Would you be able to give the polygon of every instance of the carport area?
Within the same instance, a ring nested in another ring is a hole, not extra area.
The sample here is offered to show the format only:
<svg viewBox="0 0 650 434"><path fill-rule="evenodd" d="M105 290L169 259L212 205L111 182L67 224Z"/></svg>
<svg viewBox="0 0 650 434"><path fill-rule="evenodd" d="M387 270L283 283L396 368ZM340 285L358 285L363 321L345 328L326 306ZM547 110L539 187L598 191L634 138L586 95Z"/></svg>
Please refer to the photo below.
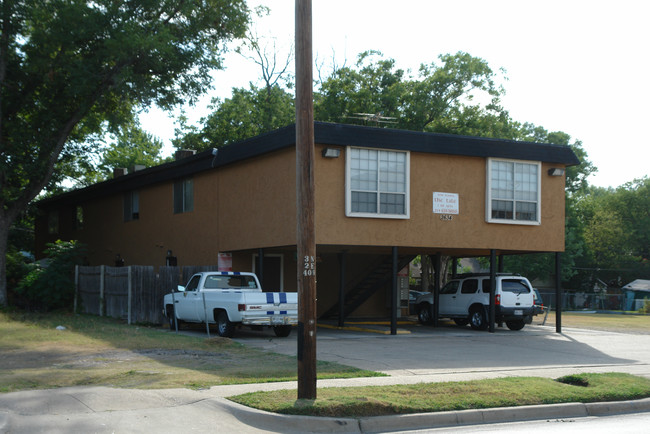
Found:
<svg viewBox="0 0 650 434"><path fill-rule="evenodd" d="M650 335L610 332L565 328L562 333L557 333L554 326L528 325L521 331L511 331L506 328L496 328L495 333L481 332L443 322L438 327L424 326L415 323L399 325L397 335L375 333L351 329L317 328L317 360L330 361L387 374L386 384L393 384L396 377L400 377L400 383L411 383L445 381L458 381L515 376L533 376L553 378L580 372L623 372L650 377ZM243 329L238 332L235 340L247 346L293 356L297 354L296 333L284 339ZM375 378L371 384L382 384L382 380ZM360 385L368 380L356 379Z"/></svg>
<svg viewBox="0 0 650 434"><path fill-rule="evenodd" d="M335 320L339 327L347 326L349 321L354 322L363 318L382 318L389 322L391 334L398 334L398 321L408 314L408 290L413 289L409 284L408 271L401 273L417 255L424 255L431 258L432 274L429 289L433 296L430 317L434 326L439 322L439 296L444 277L455 278L463 276L457 274L459 259L485 257L489 264L489 273L481 273L489 277L490 295L482 303L489 301L485 308L489 332L495 332L497 324L495 316L495 292L497 275L504 275L504 257L511 255L521 255L526 253L514 250L478 249L422 249L398 247L386 247L370 249L359 246L354 249L338 251L342 246L320 247L319 256L318 303L319 307L318 322ZM554 280L556 300L562 300L561 273L561 253L555 251L554 256L555 263L554 272L550 277ZM562 306L555 306L555 329L559 334L562 330ZM443 261L449 266L443 268Z"/></svg>

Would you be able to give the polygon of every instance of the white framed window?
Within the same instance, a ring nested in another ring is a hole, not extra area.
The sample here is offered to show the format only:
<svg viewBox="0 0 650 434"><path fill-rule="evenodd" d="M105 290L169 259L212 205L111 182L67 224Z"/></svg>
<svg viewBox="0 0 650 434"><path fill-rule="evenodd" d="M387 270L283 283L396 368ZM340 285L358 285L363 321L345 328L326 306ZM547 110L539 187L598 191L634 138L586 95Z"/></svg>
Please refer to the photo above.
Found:
<svg viewBox="0 0 650 434"><path fill-rule="evenodd" d="M491 223L501 223L539 225L541 221L541 162L528 162L512 160L488 159L487 166L487 181L486 220Z"/></svg>
<svg viewBox="0 0 650 434"><path fill-rule="evenodd" d="M374 149L348 147L346 154L346 216L355 217L394 218L409 219L409 208L410 153L406 151L393 151Z"/></svg>
<svg viewBox="0 0 650 434"><path fill-rule="evenodd" d="M174 181L173 193L174 213L181 213L193 211L193 178L187 178L185 179Z"/></svg>

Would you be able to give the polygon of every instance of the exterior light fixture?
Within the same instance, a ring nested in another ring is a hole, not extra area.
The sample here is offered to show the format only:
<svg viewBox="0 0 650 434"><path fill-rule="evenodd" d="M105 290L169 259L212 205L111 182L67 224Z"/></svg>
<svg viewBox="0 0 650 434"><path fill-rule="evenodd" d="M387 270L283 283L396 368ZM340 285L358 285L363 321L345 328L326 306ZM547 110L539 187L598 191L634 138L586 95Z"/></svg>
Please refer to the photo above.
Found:
<svg viewBox="0 0 650 434"><path fill-rule="evenodd" d="M338 158L340 155L340 149L332 148L324 148L322 152L322 156L326 158Z"/></svg>
<svg viewBox="0 0 650 434"><path fill-rule="evenodd" d="M548 170L548 174L551 176L562 176L565 174L565 170L561 168L552 168Z"/></svg>

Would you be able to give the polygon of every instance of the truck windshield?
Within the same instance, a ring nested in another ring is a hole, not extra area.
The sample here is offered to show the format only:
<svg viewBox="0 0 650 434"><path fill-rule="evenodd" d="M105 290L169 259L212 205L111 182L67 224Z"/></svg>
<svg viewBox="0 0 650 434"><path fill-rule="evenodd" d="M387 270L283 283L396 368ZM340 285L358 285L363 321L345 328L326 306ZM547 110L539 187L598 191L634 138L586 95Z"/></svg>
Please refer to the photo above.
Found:
<svg viewBox="0 0 650 434"><path fill-rule="evenodd" d="M243 275L207 275L204 285L204 288L209 289L257 289L256 279L253 276Z"/></svg>

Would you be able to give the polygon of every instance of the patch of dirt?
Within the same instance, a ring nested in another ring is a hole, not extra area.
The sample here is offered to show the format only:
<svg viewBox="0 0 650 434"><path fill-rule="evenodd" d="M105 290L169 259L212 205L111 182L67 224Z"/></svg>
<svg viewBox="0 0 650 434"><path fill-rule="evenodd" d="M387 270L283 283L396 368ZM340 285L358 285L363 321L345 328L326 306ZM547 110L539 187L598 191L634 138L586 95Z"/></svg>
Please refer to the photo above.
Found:
<svg viewBox="0 0 650 434"><path fill-rule="evenodd" d="M103 366L115 363L131 363L148 359L170 364L175 364L190 360L201 363L218 363L231 361L230 357L224 356L217 351L181 350L168 349L126 350L111 350L89 351L67 350L51 346L43 346L37 351L13 350L0 352L0 369L6 370L21 369L32 369L69 366L73 367L90 368Z"/></svg>

